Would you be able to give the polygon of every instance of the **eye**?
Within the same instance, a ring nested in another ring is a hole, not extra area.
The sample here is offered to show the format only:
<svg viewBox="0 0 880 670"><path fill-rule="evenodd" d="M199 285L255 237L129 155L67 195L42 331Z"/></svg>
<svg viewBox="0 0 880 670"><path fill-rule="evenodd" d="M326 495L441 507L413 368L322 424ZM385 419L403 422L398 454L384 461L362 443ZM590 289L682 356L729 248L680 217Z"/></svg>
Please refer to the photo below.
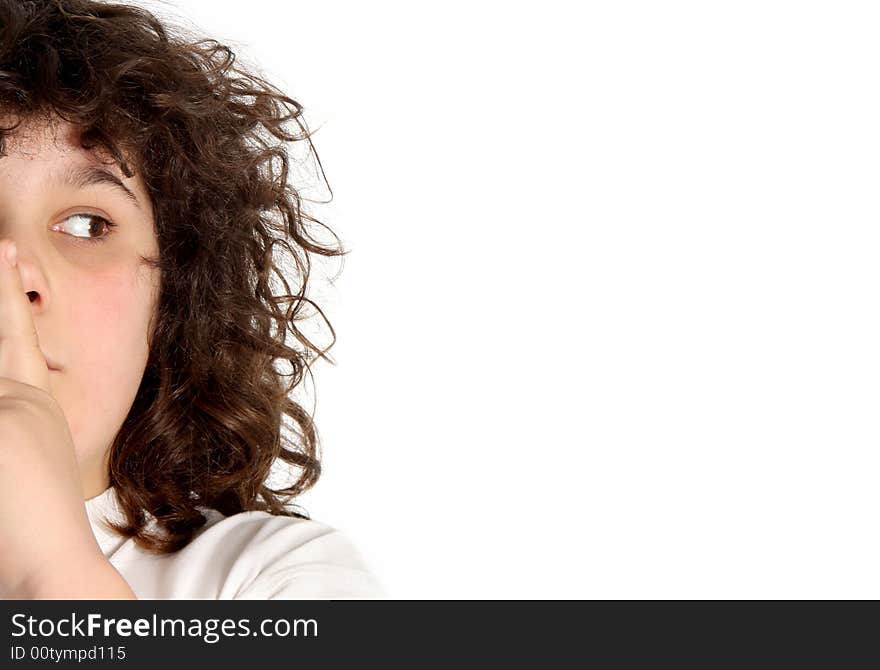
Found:
<svg viewBox="0 0 880 670"><path fill-rule="evenodd" d="M114 232L113 230L117 225L103 217L94 214L84 213L78 213L65 218L63 222L73 222L73 225L67 227L74 232L67 233L87 244L98 243L104 242ZM52 226L52 230L58 230L60 225ZM102 229L106 231L101 235Z"/></svg>

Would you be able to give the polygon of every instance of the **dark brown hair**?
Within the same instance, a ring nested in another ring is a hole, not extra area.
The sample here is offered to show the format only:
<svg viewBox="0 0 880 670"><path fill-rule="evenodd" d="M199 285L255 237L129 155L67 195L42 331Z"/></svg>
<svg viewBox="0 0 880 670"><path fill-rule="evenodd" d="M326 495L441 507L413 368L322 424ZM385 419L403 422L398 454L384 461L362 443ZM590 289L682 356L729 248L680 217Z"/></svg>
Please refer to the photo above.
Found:
<svg viewBox="0 0 880 670"><path fill-rule="evenodd" d="M213 508L226 515L253 510L309 518L290 504L293 498L314 484L320 473L318 433L309 413L290 395L317 356L333 362L325 353L335 342L335 332L319 307L307 295L312 255L341 256L347 253L329 228L303 211L303 196L288 181L288 143L304 141L324 177L298 103L236 62L232 50L212 39L196 39L138 6L91 0L0 0L0 111L19 119L56 115L80 128L82 148L102 151L114 159L127 177L140 171L154 208L160 258L143 260L161 272L161 293L149 337L150 353L139 391L109 453L109 482L115 486L127 521L116 529L148 550L168 554L186 545L206 519L197 506ZM308 340L295 323L306 318L309 304L328 326L333 340L323 350ZM281 489L268 488L267 479L277 458L293 467L296 480ZM276 245L292 257L299 289L294 295L274 253ZM337 245L325 245L313 236L310 223L329 231ZM5 140L18 124L0 130L0 156L5 154ZM150 532L144 510L156 518L160 532ZM281 359L293 366L287 375L276 368ZM280 295L273 289L273 273L285 290Z"/></svg>

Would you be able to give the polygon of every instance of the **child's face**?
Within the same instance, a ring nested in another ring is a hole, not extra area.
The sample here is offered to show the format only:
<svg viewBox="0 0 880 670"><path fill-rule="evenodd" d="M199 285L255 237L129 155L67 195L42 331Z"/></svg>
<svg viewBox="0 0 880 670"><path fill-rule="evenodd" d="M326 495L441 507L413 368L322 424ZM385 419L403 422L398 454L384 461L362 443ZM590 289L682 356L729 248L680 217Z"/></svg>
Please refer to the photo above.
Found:
<svg viewBox="0 0 880 670"><path fill-rule="evenodd" d="M61 368L50 372L51 391L64 411L72 434L87 498L98 494L108 486L106 461L112 441L131 407L145 368L148 354L148 329L158 295L159 273L140 262L140 256L153 257L158 255L153 212L140 175L126 180L116 165L104 166L136 196L137 204L119 187L104 182L85 186L63 184L64 173L73 168L103 167L93 154L79 147L77 134L69 124L60 121L53 126L24 124L7 140L7 156L0 158L0 238L16 241L24 290L30 294L32 313L43 355ZM118 225L114 229L86 214L98 215Z"/></svg>

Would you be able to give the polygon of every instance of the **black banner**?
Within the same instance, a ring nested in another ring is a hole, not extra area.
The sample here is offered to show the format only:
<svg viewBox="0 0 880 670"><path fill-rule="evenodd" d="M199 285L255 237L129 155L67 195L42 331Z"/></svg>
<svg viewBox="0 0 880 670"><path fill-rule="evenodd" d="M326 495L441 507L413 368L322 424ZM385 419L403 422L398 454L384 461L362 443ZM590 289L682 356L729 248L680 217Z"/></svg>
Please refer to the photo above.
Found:
<svg viewBox="0 0 880 670"><path fill-rule="evenodd" d="M788 663L799 654L813 661L835 664L876 657L871 643L878 609L876 602L616 601L141 601L2 601L0 607L5 646L0 655L2 668L59 667L176 668L194 662L201 668L250 668L265 662L320 663L323 668L354 661L403 664L411 668L439 662L466 666L510 660L542 667L579 667L591 659L604 658L604 667L626 667L646 661L734 661L760 665Z"/></svg>

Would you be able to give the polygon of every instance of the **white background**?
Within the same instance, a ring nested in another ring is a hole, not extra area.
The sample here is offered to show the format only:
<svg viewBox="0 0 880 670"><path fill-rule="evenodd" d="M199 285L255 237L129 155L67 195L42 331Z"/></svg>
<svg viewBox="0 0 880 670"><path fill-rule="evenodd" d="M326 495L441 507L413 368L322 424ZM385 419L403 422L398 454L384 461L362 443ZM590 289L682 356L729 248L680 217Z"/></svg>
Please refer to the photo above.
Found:
<svg viewBox="0 0 880 670"><path fill-rule="evenodd" d="M346 531L395 598L879 598L878 478L880 171L880 12L874 2L446 2L441 3L173 0L163 9L228 44L302 104L335 197L332 204L311 209L352 248L337 282L315 288L339 338L331 353L337 364L315 366L316 416L324 451L325 475L301 503L313 517Z"/></svg>

